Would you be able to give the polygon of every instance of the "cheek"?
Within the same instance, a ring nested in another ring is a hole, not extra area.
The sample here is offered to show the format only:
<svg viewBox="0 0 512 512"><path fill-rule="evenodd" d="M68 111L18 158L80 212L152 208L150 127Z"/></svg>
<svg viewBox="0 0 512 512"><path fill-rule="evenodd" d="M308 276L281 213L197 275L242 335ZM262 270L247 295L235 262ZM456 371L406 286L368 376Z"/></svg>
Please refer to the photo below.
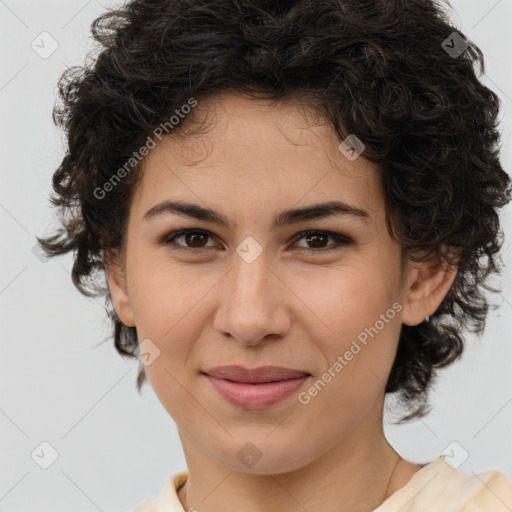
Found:
<svg viewBox="0 0 512 512"><path fill-rule="evenodd" d="M325 425L318 425L320 437L332 435L332 426L336 425L335 432L350 432L384 395L387 380L394 361L401 324L396 316L393 307L383 312L388 322L373 319L366 324L357 318L349 328L344 329L349 320L343 325L340 320L338 331L340 335L335 338L324 338L322 347L324 366L311 382L311 386L305 389L301 401L307 409L314 410L311 416L329 418ZM375 409L375 415L381 410Z"/></svg>
<svg viewBox="0 0 512 512"><path fill-rule="evenodd" d="M172 263L164 251L156 252L144 247L133 248L131 260L127 262L130 279L130 300L136 320L139 337L154 337L161 340L169 336L174 336L174 329L186 315L194 312L196 307L200 305L201 299L212 285L210 283L211 279L198 277L197 268L194 274L191 267L184 267Z"/></svg>
<svg viewBox="0 0 512 512"><path fill-rule="evenodd" d="M397 315L395 309L388 311L399 297L398 288L394 279L399 279L393 275L392 264L385 269L377 267L372 263L360 261L355 264L334 267L323 269L319 272L313 271L308 273L303 272L300 277L293 278L293 292L302 299L309 309L308 315L314 314L315 322L322 334L321 338L344 340L355 337L366 328L371 326L388 312L386 320L393 320ZM312 333L312 340L319 336Z"/></svg>
<svg viewBox="0 0 512 512"><path fill-rule="evenodd" d="M137 315L137 329L140 341L148 339L158 348L158 356L145 369L149 381L155 393L168 412L179 424L186 425L190 418L197 414L197 404L191 393L196 377L196 368L190 368L191 354L195 341L201 337L202 324L197 319L199 305L193 296L189 298L170 296L168 292L154 293L148 288L147 301L139 301Z"/></svg>
<svg viewBox="0 0 512 512"><path fill-rule="evenodd" d="M402 306L398 300L398 294L391 287L389 275L370 265L366 266L360 265L333 271L329 279L324 280L325 285L311 288L308 296L308 305L315 314L314 321L308 322L309 335L316 345L321 355L322 366L317 369L321 381L311 393L325 394L322 402L327 407L331 400L336 403L345 411L348 406L352 410L365 406L374 400L384 387L394 360L401 328L401 314ZM306 292L306 278L296 295ZM330 391L322 391L328 387Z"/></svg>
<svg viewBox="0 0 512 512"><path fill-rule="evenodd" d="M302 408L295 417L301 432L310 432L312 418L323 418L323 421L314 421L315 436L304 435L300 445L307 454L318 448L318 444L328 446L336 444L340 438L356 431L366 416L372 417L375 425L381 422L382 407L380 401L384 396L386 382L394 360L400 328L400 323L395 315L381 330L374 331L375 320L367 327L359 328L352 324L365 325L358 317L340 319L337 331L339 335L335 338L324 338L322 347L324 366L312 380L309 387L305 388L299 398ZM391 309L387 316L392 317L396 311ZM352 335L343 327L349 324Z"/></svg>
<svg viewBox="0 0 512 512"><path fill-rule="evenodd" d="M132 259L130 298L136 322L139 343L147 343L157 355L145 371L153 389L172 416L193 413L193 406L189 411L188 395L185 390L188 385L187 362L195 340L200 339L203 323L198 319L205 304L204 297L212 283L195 280L167 266L145 263Z"/></svg>

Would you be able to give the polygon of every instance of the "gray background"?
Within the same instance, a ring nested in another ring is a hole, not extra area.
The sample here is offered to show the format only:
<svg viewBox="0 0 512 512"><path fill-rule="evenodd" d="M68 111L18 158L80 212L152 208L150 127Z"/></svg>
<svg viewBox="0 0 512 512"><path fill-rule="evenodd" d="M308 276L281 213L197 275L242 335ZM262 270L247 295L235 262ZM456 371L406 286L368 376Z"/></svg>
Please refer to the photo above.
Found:
<svg viewBox="0 0 512 512"><path fill-rule="evenodd" d="M36 235L43 235L54 222L48 200L51 178L63 155L63 138L50 121L58 76L69 65L81 64L92 43L89 33L90 22L107 7L118 3L76 0L47 1L0 0L1 65L0 69L1 155L0 224L1 228L0 275L0 317L2 332L0 367L0 511L128 511L146 499L158 495L167 477L186 467L175 424L158 401L148 384L139 396L135 389L137 362L124 360L115 352L112 342L100 343L110 333L101 302L81 296L70 280L71 255L44 262L32 253ZM432 394L433 411L428 417L404 426L385 425L388 439L403 457L420 463L431 461L448 448L457 465L468 474L498 469L512 479L512 388L510 367L512 359L512 306L511 269L495 282L505 291L496 300L502 307L490 317L482 340L469 337L465 358L444 372ZM511 42L512 1L455 0L453 20L458 28L483 49L486 60L484 83L497 92L502 100L503 162L506 169L511 170L512 87ZM58 459L47 469L42 469L30 456L45 440L58 452ZM34 39L43 51L51 48L49 38L42 49L41 32L46 31L59 43L56 52L44 59L30 47ZM512 262L511 237L504 244L503 258L508 265ZM512 234L510 206L503 213L504 231Z"/></svg>

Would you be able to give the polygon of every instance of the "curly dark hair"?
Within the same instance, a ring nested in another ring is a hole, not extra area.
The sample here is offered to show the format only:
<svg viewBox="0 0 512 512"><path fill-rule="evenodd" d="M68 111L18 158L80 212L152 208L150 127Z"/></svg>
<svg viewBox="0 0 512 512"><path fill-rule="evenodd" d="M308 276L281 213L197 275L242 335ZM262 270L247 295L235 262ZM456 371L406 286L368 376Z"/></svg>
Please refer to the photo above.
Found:
<svg viewBox="0 0 512 512"><path fill-rule="evenodd" d="M434 256L459 268L455 281L431 320L415 326L402 326L397 355L385 388L411 409L401 422L423 416L428 410L427 392L437 370L459 358L464 346L463 330L482 334L489 307L489 274L500 272L502 263L498 253L503 241L497 209L507 204L511 196L510 178L500 164L498 119L500 99L478 80L473 64L485 71L482 51L449 22L450 9L436 0L191 0L137 0L107 11L92 22L91 31L100 50L94 58L87 57L83 66L73 66L62 74L52 120L67 133L67 151L53 178L52 206L59 207L60 228L50 236L37 239L49 257L73 251L72 281L84 295L104 295L107 312L112 321L115 347L122 356L135 357L138 346L136 328L123 325L112 306L109 290L98 281L107 274L103 255L122 248L131 198L141 174L141 163L133 157L166 121L166 133L179 134L187 123L181 123L170 133L168 119L192 98L199 100L226 91L275 101L298 100L325 118L341 141L353 133L365 144L364 158L379 165L385 196L389 234L401 244L402 256L416 262ZM139 393L146 376L141 364L136 382ZM106 183L111 183L107 200L103 200Z"/></svg>

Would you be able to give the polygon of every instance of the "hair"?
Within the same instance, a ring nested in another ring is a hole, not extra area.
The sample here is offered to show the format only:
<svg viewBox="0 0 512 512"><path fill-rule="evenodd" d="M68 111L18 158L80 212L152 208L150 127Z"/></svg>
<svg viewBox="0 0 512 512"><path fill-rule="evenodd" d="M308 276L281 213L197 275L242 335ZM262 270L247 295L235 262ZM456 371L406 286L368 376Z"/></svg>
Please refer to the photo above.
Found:
<svg viewBox="0 0 512 512"><path fill-rule="evenodd" d="M449 22L450 11L437 0L295 0L277 2L260 0L136 0L106 12L93 21L91 30L99 51L95 57L87 56L83 65L69 68L60 76L52 120L66 133L66 153L53 176L52 206L58 207L60 226L51 236L37 239L49 257L73 251L72 283L86 296L102 295L112 324L115 347L123 357L135 357L138 346L136 327L124 326L113 308L109 290L99 282L107 272L103 255L123 248L131 198L141 175L142 148L164 132L176 137L187 123L168 123L171 116L187 111L183 106L220 93L239 93L255 99L279 101L297 99L327 121L341 141L353 134L364 143L363 157L378 165L385 195L388 232L401 245L402 255L415 262L434 257L458 268L454 283L431 319L416 326L402 326L397 352L385 390L395 394L410 411L400 422L425 415L428 410L427 392L438 370L456 360L464 350L464 331L482 334L491 303L487 293L499 291L488 284L490 274L502 271L499 253L503 240L497 209L507 204L511 196L510 178L500 164L498 120L500 101L497 95L479 81L476 72L485 72L483 52ZM139 392L147 376L140 364L136 382ZM460 51L455 55L447 50L446 42Z"/></svg>

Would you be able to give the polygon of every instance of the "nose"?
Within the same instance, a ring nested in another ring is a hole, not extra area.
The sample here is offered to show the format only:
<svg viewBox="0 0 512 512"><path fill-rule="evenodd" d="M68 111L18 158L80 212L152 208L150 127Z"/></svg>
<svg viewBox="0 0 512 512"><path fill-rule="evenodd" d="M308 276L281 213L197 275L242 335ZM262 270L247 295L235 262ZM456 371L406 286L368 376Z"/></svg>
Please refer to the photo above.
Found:
<svg viewBox="0 0 512 512"><path fill-rule="evenodd" d="M263 251L254 261L250 262L236 254L233 260L233 268L224 278L221 293L221 302L215 316L214 325L215 330L225 336L230 336L245 345L253 345L283 337L290 328L291 323L289 308L293 295L282 276L275 270L271 268Z"/></svg>

